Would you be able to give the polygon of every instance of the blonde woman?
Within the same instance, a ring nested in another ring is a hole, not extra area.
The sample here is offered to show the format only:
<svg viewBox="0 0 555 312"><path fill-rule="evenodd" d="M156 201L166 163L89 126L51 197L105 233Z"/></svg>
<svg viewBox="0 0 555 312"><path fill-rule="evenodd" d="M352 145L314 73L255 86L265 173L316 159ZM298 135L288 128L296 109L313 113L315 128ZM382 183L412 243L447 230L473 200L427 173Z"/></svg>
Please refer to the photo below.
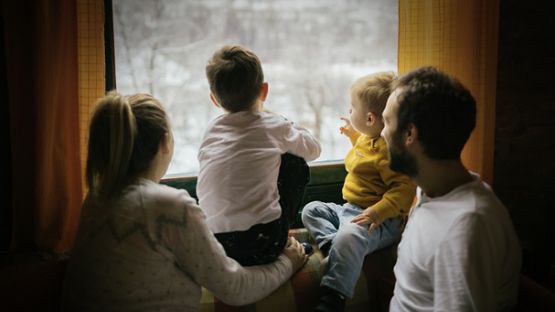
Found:
<svg viewBox="0 0 555 312"><path fill-rule="evenodd" d="M268 265L245 268L227 256L206 225L203 213L187 192L158 184L168 167L173 154L173 138L166 114L160 103L150 95L140 94L126 97L112 92L99 101L91 122L86 175L89 192L84 204L78 236L70 259L64 285L63 310L127 311L146 311L161 310L198 311L202 285L224 302L234 305L242 305L256 301L266 296L283 283L306 262L307 258L300 244L292 238L280 258Z"/></svg>

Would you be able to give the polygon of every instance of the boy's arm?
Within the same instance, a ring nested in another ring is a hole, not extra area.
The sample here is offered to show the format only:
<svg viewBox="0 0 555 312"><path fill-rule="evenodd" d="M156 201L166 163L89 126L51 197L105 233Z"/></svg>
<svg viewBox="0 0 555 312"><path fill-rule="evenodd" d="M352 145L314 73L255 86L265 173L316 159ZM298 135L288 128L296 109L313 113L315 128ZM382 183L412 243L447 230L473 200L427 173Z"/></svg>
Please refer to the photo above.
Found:
<svg viewBox="0 0 555 312"><path fill-rule="evenodd" d="M303 158L307 161L311 161L316 159L320 156L321 150L320 144L316 138L306 129L297 125L292 122L286 121L285 131L284 138L284 151L295 155Z"/></svg>

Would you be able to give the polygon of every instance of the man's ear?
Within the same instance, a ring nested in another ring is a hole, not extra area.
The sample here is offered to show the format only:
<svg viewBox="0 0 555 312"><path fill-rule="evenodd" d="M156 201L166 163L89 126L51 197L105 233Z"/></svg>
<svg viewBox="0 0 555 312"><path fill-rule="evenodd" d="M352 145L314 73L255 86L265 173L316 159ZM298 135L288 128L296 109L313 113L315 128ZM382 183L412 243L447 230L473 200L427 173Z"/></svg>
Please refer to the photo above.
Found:
<svg viewBox="0 0 555 312"><path fill-rule="evenodd" d="M216 107L220 108L221 106L211 91L210 96L210 98L213 103Z"/></svg>
<svg viewBox="0 0 555 312"><path fill-rule="evenodd" d="M261 86L259 97L259 98L263 103L266 99L269 91L269 86L267 82L264 82Z"/></svg>
<svg viewBox="0 0 555 312"><path fill-rule="evenodd" d="M416 142L418 138L418 130L414 124L410 124L408 127L408 128L405 133L405 145L407 145L408 146L413 144L416 143Z"/></svg>

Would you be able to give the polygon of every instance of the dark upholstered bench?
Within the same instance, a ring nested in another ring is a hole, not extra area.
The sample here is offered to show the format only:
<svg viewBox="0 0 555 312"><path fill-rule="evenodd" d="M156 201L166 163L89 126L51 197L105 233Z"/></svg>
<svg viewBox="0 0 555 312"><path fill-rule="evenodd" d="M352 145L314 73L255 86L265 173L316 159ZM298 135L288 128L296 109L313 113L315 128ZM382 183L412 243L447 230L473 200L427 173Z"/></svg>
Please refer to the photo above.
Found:
<svg viewBox="0 0 555 312"><path fill-rule="evenodd" d="M313 310L317 303L319 295L319 285L322 273L320 268L323 257L321 252L310 238L305 228L290 230L290 235L301 241L311 241L315 251L310 257L308 263L287 282L266 298L250 305L238 307L229 306L220 301L205 289L203 289L201 303L201 312L231 312L274 311L278 312L309 311ZM387 311L394 284L394 278L392 269L395 262L396 246L391 246L366 257L363 267L363 273L360 277L357 284L354 298L348 300L346 304L346 311Z"/></svg>
<svg viewBox="0 0 555 312"><path fill-rule="evenodd" d="M0 311L59 311L62 285L66 265L66 261L34 261L0 267ZM236 311L277 311L282 312L311 311L318 300L318 289L321 276L320 267L322 256L320 250L316 249L306 266L293 276L292 279L266 298L254 304L241 307L232 307L220 302L204 289L201 301L201 311L215 311L219 312ZM396 248L393 246L366 257L362 273L358 282L355 297L347 302L347 311L387 311L389 301L391 297L394 284L392 269L395 259ZM516 311L555 311L555 294L522 274L520 280L518 305ZM304 229L292 230L291 234L301 240L308 240L308 235Z"/></svg>
<svg viewBox="0 0 555 312"><path fill-rule="evenodd" d="M39 261L0 267L0 311L59 311L62 285L67 261ZM286 283L269 296L259 302L247 306L237 307L229 306L221 302L205 289L203 289L201 301L201 311L277 311L281 312L306 311L311 311L317 302L319 294L319 285L321 277L320 266L322 254L316 247L314 253L310 256L309 262ZM394 261L394 248L379 251L373 255L368 256L364 264L364 272L359 279L355 293L355 297L347 302L347 311L385 311L394 282L391 269ZM305 229L291 230L291 234L299 240L308 241L309 237Z"/></svg>

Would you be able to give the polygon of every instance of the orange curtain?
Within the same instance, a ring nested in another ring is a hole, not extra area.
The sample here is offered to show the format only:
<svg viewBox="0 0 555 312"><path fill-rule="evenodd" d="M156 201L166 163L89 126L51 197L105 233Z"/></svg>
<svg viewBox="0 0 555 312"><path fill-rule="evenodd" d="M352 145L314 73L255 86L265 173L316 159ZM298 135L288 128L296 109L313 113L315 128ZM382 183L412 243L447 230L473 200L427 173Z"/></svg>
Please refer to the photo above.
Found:
<svg viewBox="0 0 555 312"><path fill-rule="evenodd" d="M91 97L97 97L98 93L90 91L90 85L96 90L100 84L103 91L103 79L91 82L82 79L96 79L98 74L88 75L84 72L96 70L98 63L103 61L103 47L100 53L102 57L84 54L89 48L89 41L80 40L78 34L89 25L89 8L82 5L100 1L84 1L68 0L58 1L38 0L24 0L16 1L2 0L2 9L4 28L4 43L10 128L10 147L12 160L11 241L8 251L13 253L39 250L60 254L70 250L76 234L83 195L82 154L83 128L88 128L88 106L79 104L88 102ZM99 4L93 4L93 8L97 8Z"/></svg>
<svg viewBox="0 0 555 312"><path fill-rule="evenodd" d="M399 0L399 28L398 69L401 74L423 65L435 66L453 75L472 92L477 102L477 125L462 154L462 160L469 169L480 174L484 180L491 184L493 175L493 161L497 57L499 0Z"/></svg>
<svg viewBox="0 0 555 312"><path fill-rule="evenodd" d="M101 97L105 94L105 85L104 16L104 1L92 0L77 0L78 38L78 62L79 74L78 72L79 114L81 159L83 194L86 194L85 183L85 173L87 153L87 148L89 124L92 112L97 99Z"/></svg>

